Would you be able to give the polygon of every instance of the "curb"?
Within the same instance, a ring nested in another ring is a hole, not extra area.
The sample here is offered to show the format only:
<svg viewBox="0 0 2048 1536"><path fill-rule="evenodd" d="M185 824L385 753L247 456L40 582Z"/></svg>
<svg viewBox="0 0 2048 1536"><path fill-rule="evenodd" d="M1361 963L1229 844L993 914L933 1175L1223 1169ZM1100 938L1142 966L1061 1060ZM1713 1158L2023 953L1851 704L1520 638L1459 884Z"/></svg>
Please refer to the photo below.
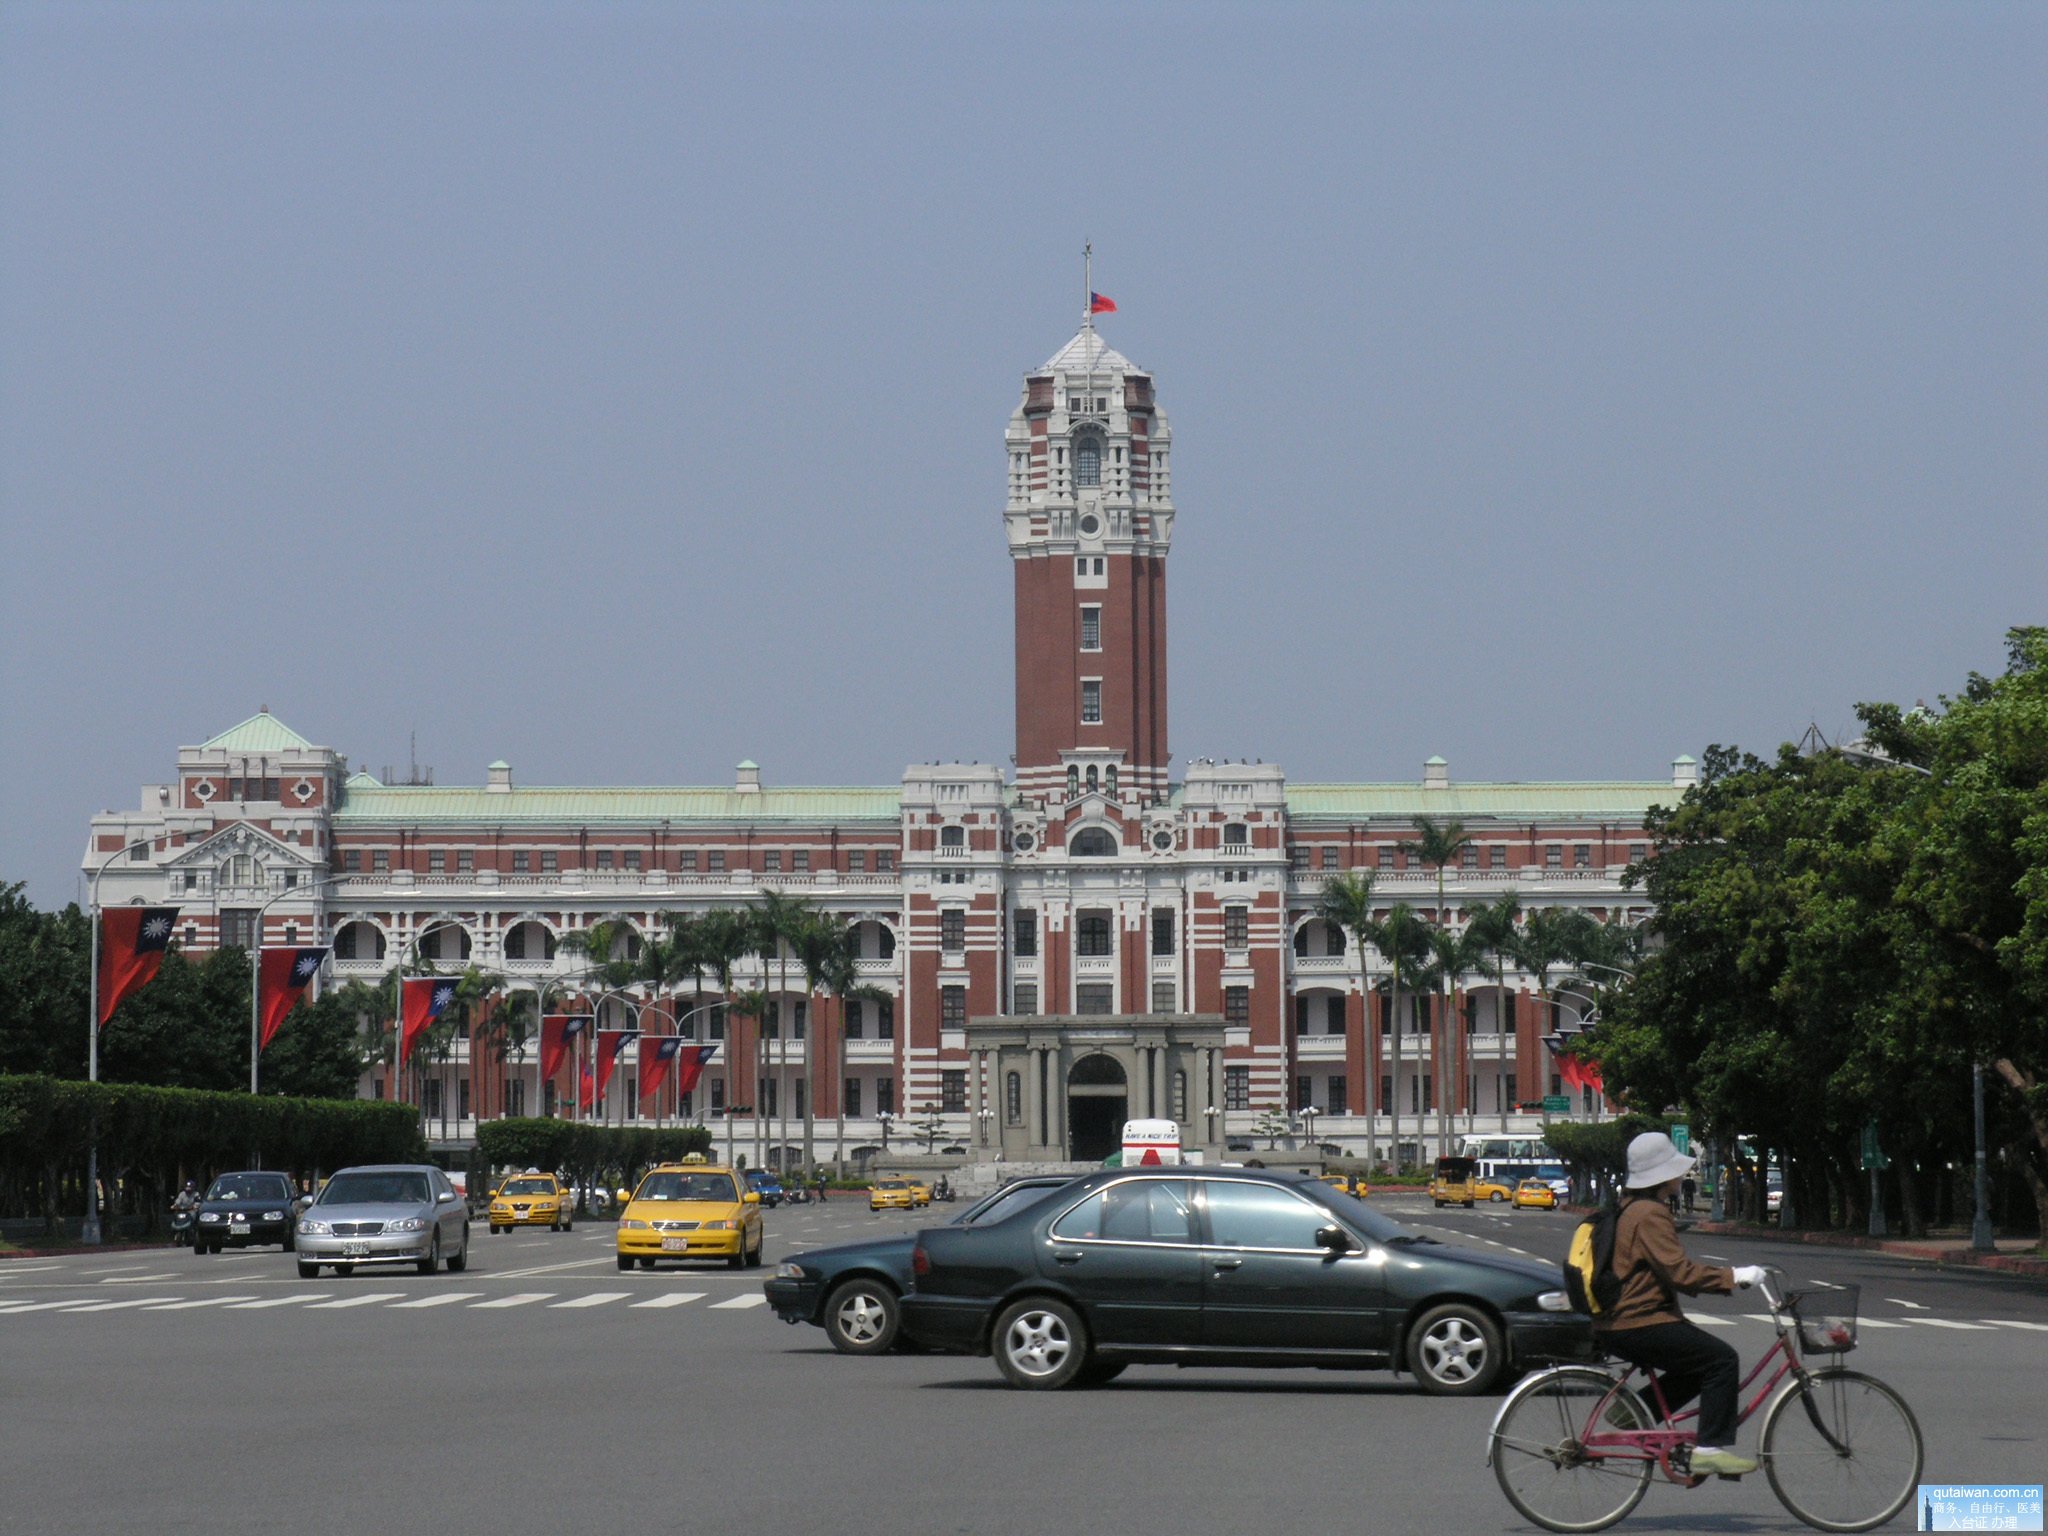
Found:
<svg viewBox="0 0 2048 1536"><path fill-rule="evenodd" d="M1970 1249L1905 1240L1872 1238L1866 1235L1830 1232L1776 1231L1734 1223L1700 1222L1688 1229L1694 1233L1711 1236L1727 1236L1760 1241L1866 1250L1931 1263L1941 1267L1984 1269L2028 1278L2048 1279L2048 1258L2021 1253L1979 1253Z"/></svg>

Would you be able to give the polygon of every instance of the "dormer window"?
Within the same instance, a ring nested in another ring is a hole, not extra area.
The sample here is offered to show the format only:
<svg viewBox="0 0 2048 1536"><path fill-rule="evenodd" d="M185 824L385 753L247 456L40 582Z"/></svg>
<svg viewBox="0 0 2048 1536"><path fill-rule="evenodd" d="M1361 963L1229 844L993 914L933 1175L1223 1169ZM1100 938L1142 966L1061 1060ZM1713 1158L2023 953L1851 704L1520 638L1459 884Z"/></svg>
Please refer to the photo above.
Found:
<svg viewBox="0 0 2048 1536"><path fill-rule="evenodd" d="M1078 488L1100 488L1103 439L1091 432L1077 435L1074 441L1074 463L1075 483Z"/></svg>
<svg viewBox="0 0 2048 1536"><path fill-rule="evenodd" d="M1226 848L1242 848L1248 844L1248 832L1245 823L1233 822L1225 824L1222 841Z"/></svg>
<svg viewBox="0 0 2048 1536"><path fill-rule="evenodd" d="M1114 839L1109 831L1100 827L1089 827L1081 830L1074 838L1069 847L1070 855L1076 857L1114 857L1117 851Z"/></svg>
<svg viewBox="0 0 2048 1536"><path fill-rule="evenodd" d="M950 825L940 828L940 847L946 849L965 849L965 833L963 827Z"/></svg>

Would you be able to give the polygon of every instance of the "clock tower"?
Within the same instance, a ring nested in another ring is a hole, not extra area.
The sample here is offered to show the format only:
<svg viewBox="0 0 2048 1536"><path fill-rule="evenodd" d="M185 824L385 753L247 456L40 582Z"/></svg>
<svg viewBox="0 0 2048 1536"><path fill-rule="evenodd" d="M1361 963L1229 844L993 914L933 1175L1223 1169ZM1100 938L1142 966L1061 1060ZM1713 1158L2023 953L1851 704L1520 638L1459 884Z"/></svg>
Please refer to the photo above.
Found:
<svg viewBox="0 0 2048 1536"><path fill-rule="evenodd" d="M1007 431L1008 481L1005 524L1015 577L1016 762L1018 791L1028 797L1056 799L1101 786L1112 798L1142 804L1167 794L1169 750L1166 705L1166 560L1173 527L1167 421L1156 405L1152 378L1106 344L1089 318L1070 342L1029 375Z"/></svg>

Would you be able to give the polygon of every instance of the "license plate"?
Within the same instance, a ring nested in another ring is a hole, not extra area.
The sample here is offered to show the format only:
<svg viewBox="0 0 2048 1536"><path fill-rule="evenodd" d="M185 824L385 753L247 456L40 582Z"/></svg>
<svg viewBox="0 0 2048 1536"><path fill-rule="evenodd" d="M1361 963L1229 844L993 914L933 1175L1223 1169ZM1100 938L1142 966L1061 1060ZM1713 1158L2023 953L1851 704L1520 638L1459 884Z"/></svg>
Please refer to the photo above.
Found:
<svg viewBox="0 0 2048 1536"><path fill-rule="evenodd" d="M687 1251L689 1245L687 1238L670 1236L662 1239L662 1251L676 1252Z"/></svg>
<svg viewBox="0 0 2048 1536"><path fill-rule="evenodd" d="M238 1221L231 1221L230 1228L230 1235L249 1235L251 1231L251 1224L245 1220Z"/></svg>
<svg viewBox="0 0 2048 1536"><path fill-rule="evenodd" d="M370 1250L368 1243L358 1242L344 1243L341 1254L345 1258L365 1258L369 1256Z"/></svg>

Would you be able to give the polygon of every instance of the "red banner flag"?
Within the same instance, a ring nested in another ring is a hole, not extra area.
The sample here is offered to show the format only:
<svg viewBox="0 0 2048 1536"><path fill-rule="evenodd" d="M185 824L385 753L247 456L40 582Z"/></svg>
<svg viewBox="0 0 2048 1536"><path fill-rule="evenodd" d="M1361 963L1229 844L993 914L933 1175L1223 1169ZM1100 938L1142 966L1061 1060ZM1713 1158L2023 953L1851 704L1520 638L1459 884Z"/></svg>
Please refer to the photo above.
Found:
<svg viewBox="0 0 2048 1536"><path fill-rule="evenodd" d="M1566 1053L1559 1053L1556 1058L1560 1080L1565 1087L1575 1089L1581 1084L1581 1067L1576 1057Z"/></svg>
<svg viewBox="0 0 2048 1536"><path fill-rule="evenodd" d="M660 1089L684 1044L681 1038L676 1036L665 1037L643 1036L638 1046L639 1094L643 1101L654 1096Z"/></svg>
<svg viewBox="0 0 2048 1536"><path fill-rule="evenodd" d="M586 1062L581 1066L578 1100L581 1109L587 1112L595 1106L595 1083L590 1064Z"/></svg>
<svg viewBox="0 0 2048 1536"><path fill-rule="evenodd" d="M638 1031L628 1029L615 1030L599 1030L596 1035L596 1079L592 1095L592 1103L604 1094L616 1066L619 1053L628 1039Z"/></svg>
<svg viewBox="0 0 2048 1536"><path fill-rule="evenodd" d="M1111 313L1116 312L1117 307L1114 301L1107 296L1091 292L1090 297L1090 314Z"/></svg>
<svg viewBox="0 0 2048 1536"><path fill-rule="evenodd" d="M552 1079L558 1074L570 1044L582 1035L593 1021L589 1015L545 1015L542 1020L540 1062L541 1074L544 1079Z"/></svg>
<svg viewBox="0 0 2048 1536"><path fill-rule="evenodd" d="M408 1059L420 1035L451 1006L455 998L458 982L450 977L404 978L402 985L400 1064Z"/></svg>
<svg viewBox="0 0 2048 1536"><path fill-rule="evenodd" d="M264 948L260 953L258 976L260 1047L267 1048L281 1024L301 998L326 959L328 948L322 947Z"/></svg>
<svg viewBox="0 0 2048 1536"><path fill-rule="evenodd" d="M98 1025L105 1026L120 1002L147 984L158 973L172 936L178 911L177 907L121 907L102 911L98 983Z"/></svg>
<svg viewBox="0 0 2048 1536"><path fill-rule="evenodd" d="M676 1068L678 1092L684 1094L692 1091L708 1065L717 1055L719 1047L714 1044L687 1047L679 1055Z"/></svg>

